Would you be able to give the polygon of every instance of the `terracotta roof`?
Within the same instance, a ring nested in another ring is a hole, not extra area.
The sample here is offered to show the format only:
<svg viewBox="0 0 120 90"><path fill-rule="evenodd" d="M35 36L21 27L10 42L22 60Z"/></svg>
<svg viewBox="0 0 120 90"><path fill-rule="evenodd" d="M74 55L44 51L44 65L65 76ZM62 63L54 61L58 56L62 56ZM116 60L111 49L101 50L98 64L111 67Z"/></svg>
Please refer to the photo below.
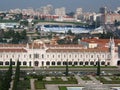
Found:
<svg viewBox="0 0 120 90"><path fill-rule="evenodd" d="M27 50L23 49L24 48L18 49L8 49L10 48L6 49L2 48L4 49L0 49L0 52L27 52Z"/></svg>
<svg viewBox="0 0 120 90"><path fill-rule="evenodd" d="M0 44L0 47L26 47L26 44Z"/></svg>
<svg viewBox="0 0 120 90"><path fill-rule="evenodd" d="M109 52L109 49L107 48L91 48L87 49L48 49L47 52Z"/></svg>
<svg viewBox="0 0 120 90"><path fill-rule="evenodd" d="M54 45L46 44L46 47L84 47L82 45L74 44L66 44L58 45Z"/></svg>
<svg viewBox="0 0 120 90"><path fill-rule="evenodd" d="M43 44L35 43L33 44L29 44L29 48L33 49L31 48L36 49L44 48L44 45Z"/></svg>
<svg viewBox="0 0 120 90"><path fill-rule="evenodd" d="M110 39L98 39L95 38L91 39L85 39L81 40L81 41L89 43L96 43L100 45L101 46L103 46L107 44L108 42L109 44ZM120 39L114 39L115 45L119 45L117 44L120 43Z"/></svg>

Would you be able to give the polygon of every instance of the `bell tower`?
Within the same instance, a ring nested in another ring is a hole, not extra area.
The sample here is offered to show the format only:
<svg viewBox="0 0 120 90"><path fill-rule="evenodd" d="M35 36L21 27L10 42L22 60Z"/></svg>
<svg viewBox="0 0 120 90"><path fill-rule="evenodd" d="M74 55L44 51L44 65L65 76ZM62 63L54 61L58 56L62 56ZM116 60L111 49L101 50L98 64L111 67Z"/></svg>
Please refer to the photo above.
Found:
<svg viewBox="0 0 120 90"><path fill-rule="evenodd" d="M110 37L109 46L109 50L111 58L110 66L111 64L111 66L115 66L116 65L115 56L115 45L114 38L111 39Z"/></svg>

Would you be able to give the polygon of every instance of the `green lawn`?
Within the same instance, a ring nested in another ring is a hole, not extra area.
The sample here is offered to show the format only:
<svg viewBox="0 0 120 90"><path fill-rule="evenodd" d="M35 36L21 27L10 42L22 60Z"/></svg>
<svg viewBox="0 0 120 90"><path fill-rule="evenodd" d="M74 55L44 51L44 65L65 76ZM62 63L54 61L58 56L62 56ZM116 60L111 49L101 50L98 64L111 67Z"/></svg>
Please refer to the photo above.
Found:
<svg viewBox="0 0 120 90"><path fill-rule="evenodd" d="M43 81L36 80L35 83L35 88L38 89L45 89L45 84L77 84L77 80L75 78L71 77L67 77L68 81L64 81L60 78L57 79L56 76L54 79L53 77L51 81L47 81L43 80Z"/></svg>
<svg viewBox="0 0 120 90"><path fill-rule="evenodd" d="M113 81L114 80L120 81L120 76L114 76L110 77Z"/></svg>
<svg viewBox="0 0 120 90"><path fill-rule="evenodd" d="M59 90L66 90L68 89L64 86L59 86Z"/></svg>
<svg viewBox="0 0 120 90"><path fill-rule="evenodd" d="M97 68L97 66L68 66L70 68ZM65 68L66 66L51 66L48 68ZM115 66L101 66L101 68L118 68Z"/></svg>
<svg viewBox="0 0 120 90"><path fill-rule="evenodd" d="M89 80L87 81L91 80L88 76L82 76L81 79L84 80Z"/></svg>
<svg viewBox="0 0 120 90"><path fill-rule="evenodd" d="M30 81L28 80L20 80L17 87L17 90L25 90L30 89Z"/></svg>
<svg viewBox="0 0 120 90"><path fill-rule="evenodd" d="M112 81L107 81L104 77L100 76L102 77L96 77L97 80L99 80L104 84L120 84L120 80L114 79L110 80Z"/></svg>

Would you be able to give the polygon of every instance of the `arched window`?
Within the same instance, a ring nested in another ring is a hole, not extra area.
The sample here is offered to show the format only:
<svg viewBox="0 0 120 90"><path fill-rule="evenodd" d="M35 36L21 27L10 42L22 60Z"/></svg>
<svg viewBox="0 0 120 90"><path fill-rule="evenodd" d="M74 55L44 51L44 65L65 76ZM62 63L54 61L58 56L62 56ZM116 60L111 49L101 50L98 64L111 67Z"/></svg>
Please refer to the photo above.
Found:
<svg viewBox="0 0 120 90"><path fill-rule="evenodd" d="M29 66L31 66L31 60L29 63Z"/></svg>
<svg viewBox="0 0 120 90"><path fill-rule="evenodd" d="M38 60L37 62L36 60L34 63L35 66L38 66L39 64Z"/></svg>
<svg viewBox="0 0 120 90"><path fill-rule="evenodd" d="M105 65L105 62L103 61L102 60L101 65Z"/></svg>
<svg viewBox="0 0 120 90"><path fill-rule="evenodd" d="M98 61L97 60L96 65L98 65Z"/></svg>
<svg viewBox="0 0 120 90"><path fill-rule="evenodd" d="M42 61L42 66L44 66L44 61Z"/></svg>
<svg viewBox="0 0 120 90"><path fill-rule="evenodd" d="M110 64L110 62L107 62L108 67Z"/></svg>
<svg viewBox="0 0 120 90"><path fill-rule="evenodd" d="M42 54L42 58L44 58L44 54Z"/></svg>
<svg viewBox="0 0 120 90"><path fill-rule="evenodd" d="M12 61L12 65L15 65L15 63L16 62Z"/></svg>
<svg viewBox="0 0 120 90"><path fill-rule="evenodd" d="M24 60L23 65L27 65L27 62L25 61Z"/></svg>
<svg viewBox="0 0 120 90"><path fill-rule="evenodd" d="M68 65L72 65L72 62L70 61L69 60Z"/></svg>
<svg viewBox="0 0 120 90"><path fill-rule="evenodd" d="M50 62L48 61L47 60L46 65L50 65Z"/></svg>
<svg viewBox="0 0 120 90"><path fill-rule="evenodd" d="M78 65L78 62L74 62L74 65Z"/></svg>
<svg viewBox="0 0 120 90"><path fill-rule="evenodd" d="M55 62L53 60L52 65L55 65Z"/></svg>
<svg viewBox="0 0 120 90"><path fill-rule="evenodd" d="M67 62L65 61L64 60L63 65L66 65Z"/></svg>
<svg viewBox="0 0 120 90"><path fill-rule="evenodd" d="M19 65L21 65L21 62L19 60Z"/></svg>
<svg viewBox="0 0 120 90"><path fill-rule="evenodd" d="M57 65L61 65L61 62L59 61L58 60Z"/></svg>
<svg viewBox="0 0 120 90"><path fill-rule="evenodd" d="M83 65L83 64L82 60L80 63L79 61L79 65Z"/></svg>
<svg viewBox="0 0 120 90"><path fill-rule="evenodd" d="M91 55L91 58L93 58L93 55Z"/></svg>
<svg viewBox="0 0 120 90"><path fill-rule="evenodd" d="M4 62L0 61L0 65L3 65L3 63Z"/></svg>
<svg viewBox="0 0 120 90"><path fill-rule="evenodd" d="M88 65L90 63L87 61L86 60L85 65Z"/></svg>
<svg viewBox="0 0 120 90"><path fill-rule="evenodd" d="M91 60L90 65L94 65L94 62L92 61Z"/></svg>
<svg viewBox="0 0 120 90"><path fill-rule="evenodd" d="M5 65L9 65L9 62L7 61L6 60Z"/></svg>

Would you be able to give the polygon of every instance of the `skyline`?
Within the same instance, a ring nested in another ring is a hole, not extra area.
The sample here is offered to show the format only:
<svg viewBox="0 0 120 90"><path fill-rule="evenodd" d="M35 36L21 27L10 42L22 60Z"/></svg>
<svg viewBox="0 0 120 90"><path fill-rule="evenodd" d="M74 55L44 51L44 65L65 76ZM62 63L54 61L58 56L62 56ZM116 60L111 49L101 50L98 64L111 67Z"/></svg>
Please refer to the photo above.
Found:
<svg viewBox="0 0 120 90"><path fill-rule="evenodd" d="M19 0L21 1L13 0L14 1L10 0L0 0L2 3L0 3L0 11L13 9L18 8L22 9L31 7L35 9L39 8L43 6L45 6L49 4L50 4L54 7L52 8L56 8L65 7L67 12L75 11L77 7L78 8L83 8L83 11L87 12L91 11L89 12L98 12L100 7L104 7L105 6L110 10L114 10L118 7L120 7L119 2L120 4L120 0L92 0L92 3L91 0L83 0L85 1L81 0L73 0L75 1L71 0L45 0L47 1L43 0L36 1L34 0L28 0L30 1L26 0Z"/></svg>

